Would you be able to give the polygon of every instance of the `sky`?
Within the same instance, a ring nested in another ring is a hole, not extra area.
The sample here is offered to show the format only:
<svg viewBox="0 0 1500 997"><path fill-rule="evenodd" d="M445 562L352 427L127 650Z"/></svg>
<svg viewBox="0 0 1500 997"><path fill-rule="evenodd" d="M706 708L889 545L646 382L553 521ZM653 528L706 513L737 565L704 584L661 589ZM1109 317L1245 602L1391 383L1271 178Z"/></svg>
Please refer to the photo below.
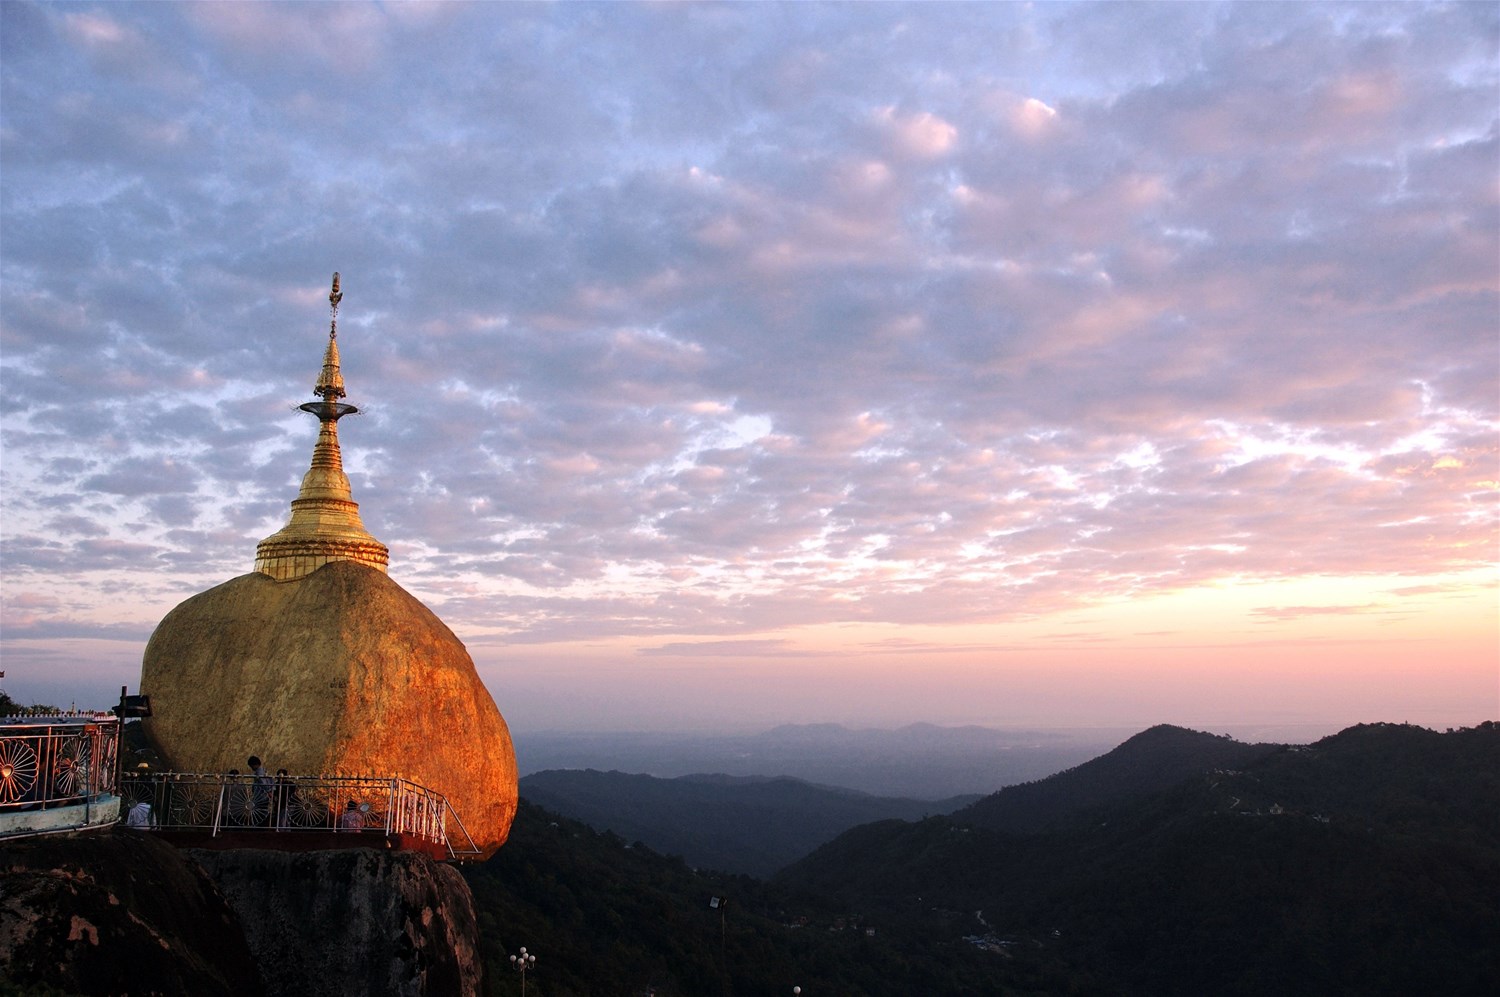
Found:
<svg viewBox="0 0 1500 997"><path fill-rule="evenodd" d="M305 413L327 338L330 275L342 273L339 343L353 416L339 423L344 460L367 529L391 548L390 576L437 612L465 643L512 730L748 729L788 722L1069 727L1256 724L1331 732L1358 721L1464 726L1500 717L1500 292L1500 9L1493 4L779 4L7 3L0 4L0 662L15 699L102 706L138 682L144 642L168 609L253 567L255 544L284 524L317 432Z"/></svg>

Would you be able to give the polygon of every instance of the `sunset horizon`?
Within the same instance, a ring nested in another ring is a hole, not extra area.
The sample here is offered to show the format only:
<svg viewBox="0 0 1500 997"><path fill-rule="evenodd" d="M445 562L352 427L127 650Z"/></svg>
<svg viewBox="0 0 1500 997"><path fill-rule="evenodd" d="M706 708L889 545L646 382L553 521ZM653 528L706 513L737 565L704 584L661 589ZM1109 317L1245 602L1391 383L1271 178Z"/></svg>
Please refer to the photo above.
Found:
<svg viewBox="0 0 1500 997"><path fill-rule="evenodd" d="M1210 731L1324 734L1369 721L1452 728L1500 719L1500 129L1497 13L1492 5L383 5L42 4L3 4L0 292L0 689L17 701L103 709L139 682L146 639L174 605L255 568L257 543L284 525L318 433L305 413L329 335L329 275L342 275L337 341L354 416L338 424L344 467L368 532L389 548L389 574L459 636L512 731L747 731L789 723L1139 729L1163 722Z"/></svg>

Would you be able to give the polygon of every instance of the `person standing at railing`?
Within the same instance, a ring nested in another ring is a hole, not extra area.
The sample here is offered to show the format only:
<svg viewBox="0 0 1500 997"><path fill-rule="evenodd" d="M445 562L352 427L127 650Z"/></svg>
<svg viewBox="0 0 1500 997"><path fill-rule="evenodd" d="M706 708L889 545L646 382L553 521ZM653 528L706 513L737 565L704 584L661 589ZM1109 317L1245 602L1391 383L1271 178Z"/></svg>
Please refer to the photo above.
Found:
<svg viewBox="0 0 1500 997"><path fill-rule="evenodd" d="M285 768L277 770L273 795L273 808L272 821L277 830L285 829L290 826L293 803L296 796L296 787Z"/></svg>
<svg viewBox="0 0 1500 997"><path fill-rule="evenodd" d="M136 828L152 828L155 823L151 810L151 804L145 800L140 800L134 804L128 812L126 822L127 827Z"/></svg>
<svg viewBox="0 0 1500 997"><path fill-rule="evenodd" d="M273 780L258 756L251 755L248 759L248 763L252 777L252 786L251 809L246 824L264 826L271 823L271 796Z"/></svg>
<svg viewBox="0 0 1500 997"><path fill-rule="evenodd" d="M339 831L361 831L364 827L364 815L359 806L354 800L349 800L345 810L339 819Z"/></svg>
<svg viewBox="0 0 1500 997"><path fill-rule="evenodd" d="M220 821L223 826L240 826L244 824L244 812L246 805L246 790L241 784L241 775L239 769L231 769L224 779L224 784L221 789L221 816Z"/></svg>

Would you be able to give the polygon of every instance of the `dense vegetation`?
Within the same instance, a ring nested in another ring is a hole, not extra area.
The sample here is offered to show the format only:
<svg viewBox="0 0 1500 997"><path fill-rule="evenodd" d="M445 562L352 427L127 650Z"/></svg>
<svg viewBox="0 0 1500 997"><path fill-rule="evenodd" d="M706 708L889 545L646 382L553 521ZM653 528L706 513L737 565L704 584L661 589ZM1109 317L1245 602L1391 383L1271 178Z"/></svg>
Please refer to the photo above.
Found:
<svg viewBox="0 0 1500 997"><path fill-rule="evenodd" d="M747 997L786 997L796 985L807 995L954 994L1057 994L1066 983L1037 958L998 974L995 960L944 929L867 919L836 901L792 900L787 892L746 876L694 872L681 861L555 815L523 800L508 844L487 863L465 868L478 909L488 995L517 994L519 985L507 959L523 945L539 956L526 990L533 997L639 994ZM1013 990L1003 979L1035 983ZM726 898L728 906L710 908L712 897Z"/></svg>
<svg viewBox="0 0 1500 997"><path fill-rule="evenodd" d="M23 705L12 699L7 693L0 691L0 716L9 716L24 713L57 713L57 708L47 704L41 704Z"/></svg>
<svg viewBox="0 0 1500 997"><path fill-rule="evenodd" d="M1223 739L1162 728L1119 747L1107 763L1115 781L1181 763L1188 775L1161 790L1099 796L1100 779L1075 777L1047 796L1045 831L1018 833L942 817L876 823L853 829L765 884L749 877L695 873L682 862L523 803L510 843L490 863L467 870L481 915L490 994L518 991L506 957L523 944L540 956L527 988L534 997L618 994L787 995L795 984L807 995L986 994L1489 994L1500 988L1500 724L1442 734L1397 724L1357 727L1307 747L1237 746ZM1226 766L1223 747L1256 749ZM730 898L723 913L708 906L714 895Z"/></svg>

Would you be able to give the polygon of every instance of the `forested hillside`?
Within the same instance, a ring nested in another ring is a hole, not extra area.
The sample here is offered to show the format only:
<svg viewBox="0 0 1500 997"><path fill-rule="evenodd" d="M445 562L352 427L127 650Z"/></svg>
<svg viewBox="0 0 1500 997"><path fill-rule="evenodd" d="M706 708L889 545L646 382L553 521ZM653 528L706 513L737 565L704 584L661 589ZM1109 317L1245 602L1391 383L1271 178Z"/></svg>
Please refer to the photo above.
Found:
<svg viewBox="0 0 1500 997"><path fill-rule="evenodd" d="M1044 779L1006 788L976 802L953 816L962 823L999 830L1029 832L1060 824L1081 811L1115 801L1165 789L1190 776L1216 768L1238 768L1280 749L1279 745L1242 743L1231 739L1168 725L1158 725L1138 734L1106 754Z"/></svg>
<svg viewBox="0 0 1500 997"><path fill-rule="evenodd" d="M1401 725L1367 725L1306 746L1248 746L1189 731L1159 727L1127 742L1083 776L1062 772L1042 794L997 793L985 819L1006 821L999 799L1020 800L1031 822L1045 809L1048 830L1017 834L946 817L868 824L849 831L771 880L694 872L685 863L523 802L509 844L487 864L466 869L479 907L491 995L517 992L507 957L523 944L540 956L528 991L541 997L750 995L835 994L847 997L1081 995L1486 995L1500 989L1500 724L1444 733ZM1163 789L1097 796L1096 790L1131 773L1176 768L1189 774Z"/></svg>
<svg viewBox="0 0 1500 997"><path fill-rule="evenodd" d="M1140 994L1479 994L1492 992L1500 979L1500 729L1492 724L1445 734L1399 725L1360 726L1306 747L1280 748L1238 769L1208 768L1165 791L1074 811L1066 830L1017 835L941 817L914 824L890 822L855 829L784 872L775 882L795 893L838 898L882 918L911 920L979 936L1002 954L1030 947L1046 949L1097 992Z"/></svg>
<svg viewBox="0 0 1500 997"><path fill-rule="evenodd" d="M792 899L787 892L750 877L699 874L676 860L548 812L522 799L509 843L487 862L465 868L479 916L487 995L509 997L519 990L507 958L523 945L539 957L527 988L535 997L608 997L649 994L659 997L786 997L796 985L806 994L875 997L917 994L1004 997L1068 992L1069 976L1051 965L1049 953L1037 952L1003 963L947 932L933 933L928 925L869 918L838 900Z"/></svg>

